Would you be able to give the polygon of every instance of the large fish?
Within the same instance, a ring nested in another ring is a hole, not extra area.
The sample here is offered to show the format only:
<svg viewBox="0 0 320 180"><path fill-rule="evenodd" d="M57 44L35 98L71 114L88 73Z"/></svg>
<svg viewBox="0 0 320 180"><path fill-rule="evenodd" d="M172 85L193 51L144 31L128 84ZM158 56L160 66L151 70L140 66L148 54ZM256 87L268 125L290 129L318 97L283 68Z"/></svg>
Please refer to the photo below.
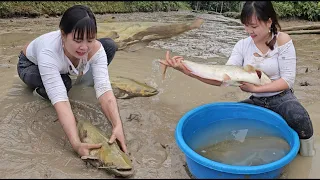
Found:
<svg viewBox="0 0 320 180"><path fill-rule="evenodd" d="M214 161L222 163L231 165L248 166L254 166L271 163L280 159L286 155L290 150L290 146L287 141L279 137L271 136L264 136L260 137L246 137L242 142L237 140L225 140L212 145L195 149L197 153L205 157Z"/></svg>
<svg viewBox="0 0 320 180"><path fill-rule="evenodd" d="M146 84L130 78L118 76L114 77L110 77L111 85L116 98L121 99L127 99L135 97L147 97L155 95L159 93L160 92L156 89Z"/></svg>
<svg viewBox="0 0 320 180"><path fill-rule="evenodd" d="M239 86L241 85L241 82L246 82L251 83L257 85L263 85L271 82L270 78L262 71L258 69L255 69L252 65L247 65L243 67L231 65L213 65L198 63L186 60L183 60L182 63L191 73L202 78L207 79L221 81L224 85ZM158 61L162 64L163 70L163 79L165 76L166 69L168 64L165 60Z"/></svg>
<svg viewBox="0 0 320 180"><path fill-rule="evenodd" d="M108 37L113 39L117 45L119 50L123 50L125 49L131 51L135 51L144 47L148 45L150 41L156 40L170 38L181 34L188 31L199 28L204 22L204 19L198 18L192 21L186 21L178 23L171 23L149 22L116 22L98 23L98 35L97 33L98 38L103 38Z"/></svg>
<svg viewBox="0 0 320 180"><path fill-rule="evenodd" d="M102 147L98 149L94 149L90 150L89 156L85 156L81 157L83 160L88 162L95 167L103 169L112 174L119 177L129 177L133 175L134 171L131 160L120 148L116 142L111 144L108 143L109 139L105 136L103 132L89 122L84 120L77 119L77 126L81 142L88 143L92 143L97 144L102 143Z"/></svg>

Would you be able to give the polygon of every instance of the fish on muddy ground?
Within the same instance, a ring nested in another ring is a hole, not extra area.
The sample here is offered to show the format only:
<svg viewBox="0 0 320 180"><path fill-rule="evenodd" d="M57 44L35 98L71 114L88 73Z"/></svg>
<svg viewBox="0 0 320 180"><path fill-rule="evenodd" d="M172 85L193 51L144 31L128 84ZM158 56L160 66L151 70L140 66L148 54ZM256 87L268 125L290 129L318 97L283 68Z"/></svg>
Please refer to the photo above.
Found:
<svg viewBox="0 0 320 180"><path fill-rule="evenodd" d="M186 60L181 60L182 64L193 74L202 78L207 79L221 81L226 86L230 85L233 86L240 86L242 82L246 82L251 83L257 85L263 85L271 82L270 78L262 71L253 67L254 66L248 65L244 66L244 67L232 65L220 65L204 64ZM159 60L163 69L162 74L164 79L167 66L168 66L166 60Z"/></svg>
<svg viewBox="0 0 320 180"><path fill-rule="evenodd" d="M155 95L159 93L160 92L156 89L146 84L130 78L118 76L114 77L110 77L111 84L115 97L119 99L127 99L135 97L147 97Z"/></svg>
<svg viewBox="0 0 320 180"><path fill-rule="evenodd" d="M108 37L113 39L117 45L118 50L122 50L135 51L143 48L147 46L151 41L156 40L170 38L181 34L188 31L199 28L204 22L204 19L198 18L192 21L187 21L176 23L171 23L149 22L118 22L98 23L98 35L97 33L98 38L103 38Z"/></svg>
<svg viewBox="0 0 320 180"><path fill-rule="evenodd" d="M80 158L89 163L93 166L100 169L104 169L111 174L115 175L117 177L129 177L133 175L134 171L132 163L130 157L124 153L116 142L111 144L108 143L109 140L103 132L88 121L82 120L77 120L77 127L79 135L81 142L86 143L92 143L97 144L102 143L102 147L98 149L94 149L90 150L89 156L83 156Z"/></svg>

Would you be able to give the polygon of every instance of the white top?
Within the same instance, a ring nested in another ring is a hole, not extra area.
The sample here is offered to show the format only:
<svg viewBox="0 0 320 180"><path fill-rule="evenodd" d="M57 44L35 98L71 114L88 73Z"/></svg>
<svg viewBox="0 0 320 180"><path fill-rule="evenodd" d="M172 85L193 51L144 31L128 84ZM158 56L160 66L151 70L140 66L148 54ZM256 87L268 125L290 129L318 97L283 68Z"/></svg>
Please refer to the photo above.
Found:
<svg viewBox="0 0 320 180"><path fill-rule="evenodd" d="M108 65L107 58L105 51L102 45L101 45L99 50L92 56L90 60L87 60L87 57L81 59L77 68L74 67L68 57L64 54L61 35L61 31L57 30L52 32L46 33L35 39L29 44L26 50L26 57L35 64L38 65L41 77L48 96L51 101L53 105L58 102L63 101L68 101L67 91L60 74L67 74L68 72L72 75L76 75L79 74L79 69L84 69L83 74L87 72L91 65L93 75L94 83L94 88L96 92L96 97L98 98L107 91L112 90L109 78L108 70L107 65Z"/></svg>
<svg viewBox="0 0 320 180"><path fill-rule="evenodd" d="M248 64L260 69L273 81L281 78L285 80L290 88L292 88L295 80L296 72L296 54L294 46L292 40L283 45L279 46L275 42L274 50L269 50L265 55L258 49L254 43L253 39L249 36L248 38L242 39L237 42L226 64L231 65L244 66ZM266 97L275 95L283 91L278 92L256 93L252 93L253 96L260 97ZM257 57L252 54L257 53L262 57Z"/></svg>

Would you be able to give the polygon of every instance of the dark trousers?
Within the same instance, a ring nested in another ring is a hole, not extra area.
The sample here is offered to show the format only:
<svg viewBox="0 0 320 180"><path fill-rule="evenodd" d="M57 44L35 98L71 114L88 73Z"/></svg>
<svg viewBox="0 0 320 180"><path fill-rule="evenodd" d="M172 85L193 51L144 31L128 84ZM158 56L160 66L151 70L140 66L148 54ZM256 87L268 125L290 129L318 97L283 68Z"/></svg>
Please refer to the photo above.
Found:
<svg viewBox="0 0 320 180"><path fill-rule="evenodd" d="M21 52L19 56L19 60L17 66L17 71L20 78L27 86L33 89L38 88L38 93L43 97L48 98L47 94L42 81L39 70L37 65L34 64L34 63L27 59L27 57ZM118 50L117 46L113 40L109 38L101 38L96 40L100 41L105 50L107 56L108 64L109 65L113 59L116 51ZM68 92L72 87L72 81L68 74L61 74L62 79Z"/></svg>
<svg viewBox="0 0 320 180"><path fill-rule="evenodd" d="M308 113L306 110L299 102L291 89L288 89L279 94L269 97L257 97L251 96L247 99L240 102L247 103L263 107L271 110L277 113L283 117L286 121L290 127L298 133L300 139L309 139L313 134L313 127Z"/></svg>

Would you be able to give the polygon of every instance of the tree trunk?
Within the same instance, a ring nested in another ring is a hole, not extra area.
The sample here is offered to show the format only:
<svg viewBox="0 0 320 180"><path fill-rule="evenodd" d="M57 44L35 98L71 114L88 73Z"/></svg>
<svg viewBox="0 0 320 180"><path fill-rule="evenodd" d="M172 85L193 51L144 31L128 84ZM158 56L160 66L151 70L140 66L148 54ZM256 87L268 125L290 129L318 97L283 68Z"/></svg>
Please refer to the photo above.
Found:
<svg viewBox="0 0 320 180"><path fill-rule="evenodd" d="M225 1L221 1L221 6L220 13L222 13L223 7L223 2Z"/></svg>
<svg viewBox="0 0 320 180"><path fill-rule="evenodd" d="M314 25L310 25L296 26L284 28L280 29L283 31L290 31L305 30L309 30L320 29L320 24L316 24Z"/></svg>
<svg viewBox="0 0 320 180"><path fill-rule="evenodd" d="M199 5L200 2L198 1L196 1L196 11L198 11Z"/></svg>
<svg viewBox="0 0 320 180"><path fill-rule="evenodd" d="M290 35L305 34L320 34L320 29L315 29L317 30L307 30L293 31L287 31L286 33Z"/></svg>

